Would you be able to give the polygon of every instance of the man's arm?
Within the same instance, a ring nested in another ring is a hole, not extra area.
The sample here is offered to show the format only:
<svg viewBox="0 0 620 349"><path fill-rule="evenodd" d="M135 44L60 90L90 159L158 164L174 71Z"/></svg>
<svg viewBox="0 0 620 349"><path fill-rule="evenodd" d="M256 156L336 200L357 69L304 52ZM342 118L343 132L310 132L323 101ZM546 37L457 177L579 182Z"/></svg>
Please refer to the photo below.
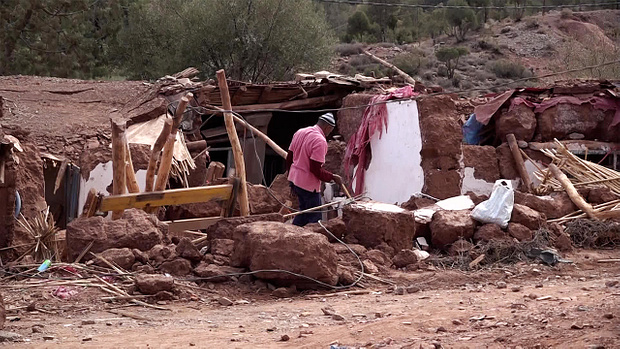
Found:
<svg viewBox="0 0 620 349"><path fill-rule="evenodd" d="M287 172L289 171L291 166L292 166L293 162L293 153L290 149L287 154L286 160L285 163L285 167Z"/></svg>
<svg viewBox="0 0 620 349"><path fill-rule="evenodd" d="M322 168L323 164L320 162L310 159L310 172L322 181L325 182L329 182L333 180L334 180L334 174Z"/></svg>

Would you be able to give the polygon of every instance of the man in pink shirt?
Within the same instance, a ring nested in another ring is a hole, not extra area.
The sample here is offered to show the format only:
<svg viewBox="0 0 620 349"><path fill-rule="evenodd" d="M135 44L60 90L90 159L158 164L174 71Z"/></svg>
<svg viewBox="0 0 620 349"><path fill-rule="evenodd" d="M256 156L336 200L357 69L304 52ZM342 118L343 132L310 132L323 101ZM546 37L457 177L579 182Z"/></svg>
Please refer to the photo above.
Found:
<svg viewBox="0 0 620 349"><path fill-rule="evenodd" d="M294 135L286 158L286 168L289 173L288 177L292 190L298 198L300 211L319 206L321 202L320 191L322 182L328 182L333 181L341 185L342 178L322 168L327 151L327 143L326 138L333 130L336 125L333 113L327 113L320 116L316 125L298 130ZM299 226L317 222L321 219L321 212L315 211L298 215L293 219L293 224Z"/></svg>

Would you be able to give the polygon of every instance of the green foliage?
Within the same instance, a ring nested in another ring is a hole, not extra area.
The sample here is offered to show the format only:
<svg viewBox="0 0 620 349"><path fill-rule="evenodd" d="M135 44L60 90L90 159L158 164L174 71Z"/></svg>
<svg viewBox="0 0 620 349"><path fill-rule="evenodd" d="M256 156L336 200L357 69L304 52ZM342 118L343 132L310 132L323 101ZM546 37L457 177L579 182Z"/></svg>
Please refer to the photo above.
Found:
<svg viewBox="0 0 620 349"><path fill-rule="evenodd" d="M356 55L362 53L362 50L364 45L363 44L355 43L346 43L342 44L339 44L335 46L335 51L341 56L349 56Z"/></svg>
<svg viewBox="0 0 620 349"><path fill-rule="evenodd" d="M393 31L396 27L398 20L396 12L397 7L385 6L367 6L365 10L369 18L375 25L375 34L377 39L382 42L387 40L389 31ZM375 2L382 3L387 3L387 4L399 2L401 0L375 0Z"/></svg>
<svg viewBox="0 0 620 349"><path fill-rule="evenodd" d="M321 8L310 0L283 1L279 0L151 0L144 3L138 3L129 10L128 26L120 33L125 45L118 51L118 57L125 57L124 69L135 78L153 78L181 70L189 66L195 66L207 76L212 77L217 69L225 69L228 77L232 79L256 82L291 79L298 70L311 71L325 66L331 58L334 41Z"/></svg>
<svg viewBox="0 0 620 349"><path fill-rule="evenodd" d="M445 64L447 71L447 77L451 79L454 77L454 72L458 65L460 58L470 53L466 47L446 47L439 49L434 53L437 59Z"/></svg>
<svg viewBox="0 0 620 349"><path fill-rule="evenodd" d="M393 60L392 63L400 69L411 76L418 75L422 70L428 66L428 60L425 56L423 52L417 51L396 56Z"/></svg>
<svg viewBox="0 0 620 349"><path fill-rule="evenodd" d="M507 60L498 60L490 63L489 66L489 70L495 74L498 78L516 79L530 77L532 76L531 72L524 66L520 63L514 62Z"/></svg>
<svg viewBox="0 0 620 349"><path fill-rule="evenodd" d="M357 41L363 41L365 36L371 33L371 24L369 19L365 12L361 11L357 11L347 20L347 35L351 38Z"/></svg>
<svg viewBox="0 0 620 349"><path fill-rule="evenodd" d="M446 8L446 21L452 28L452 33L458 42L463 42L467 33L471 30L477 28L478 24L477 18L474 11L469 8ZM465 0L449 0L447 3L448 6L469 6Z"/></svg>
<svg viewBox="0 0 620 349"><path fill-rule="evenodd" d="M433 39L433 43L435 43L436 38L445 32L448 26L445 17L445 9L437 8L430 13L425 16L426 28L426 33Z"/></svg>

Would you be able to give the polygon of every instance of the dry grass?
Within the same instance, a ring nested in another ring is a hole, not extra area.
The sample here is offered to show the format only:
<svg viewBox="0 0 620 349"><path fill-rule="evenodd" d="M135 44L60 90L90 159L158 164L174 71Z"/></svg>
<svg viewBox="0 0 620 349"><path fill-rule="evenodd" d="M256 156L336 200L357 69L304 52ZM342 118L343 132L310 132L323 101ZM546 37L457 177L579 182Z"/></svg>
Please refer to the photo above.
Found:
<svg viewBox="0 0 620 349"><path fill-rule="evenodd" d="M30 234L35 241L32 245L20 259L27 254L32 255L35 261L43 261L48 259L53 260L60 261L59 247L56 235L59 229L55 224L54 219L48 207L45 211L39 213L34 219L27 220L21 213L17 223Z"/></svg>

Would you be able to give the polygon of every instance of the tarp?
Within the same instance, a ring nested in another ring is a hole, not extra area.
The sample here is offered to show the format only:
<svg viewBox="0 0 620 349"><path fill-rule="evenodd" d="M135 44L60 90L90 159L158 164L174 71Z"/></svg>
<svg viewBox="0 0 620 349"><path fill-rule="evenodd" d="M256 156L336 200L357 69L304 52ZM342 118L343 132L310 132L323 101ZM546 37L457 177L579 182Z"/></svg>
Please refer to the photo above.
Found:
<svg viewBox="0 0 620 349"><path fill-rule="evenodd" d="M487 103L482 105L476 106L474 109L474 113L476 116L476 120L484 125L488 124L488 123L496 112L512 97L516 90L508 90Z"/></svg>

